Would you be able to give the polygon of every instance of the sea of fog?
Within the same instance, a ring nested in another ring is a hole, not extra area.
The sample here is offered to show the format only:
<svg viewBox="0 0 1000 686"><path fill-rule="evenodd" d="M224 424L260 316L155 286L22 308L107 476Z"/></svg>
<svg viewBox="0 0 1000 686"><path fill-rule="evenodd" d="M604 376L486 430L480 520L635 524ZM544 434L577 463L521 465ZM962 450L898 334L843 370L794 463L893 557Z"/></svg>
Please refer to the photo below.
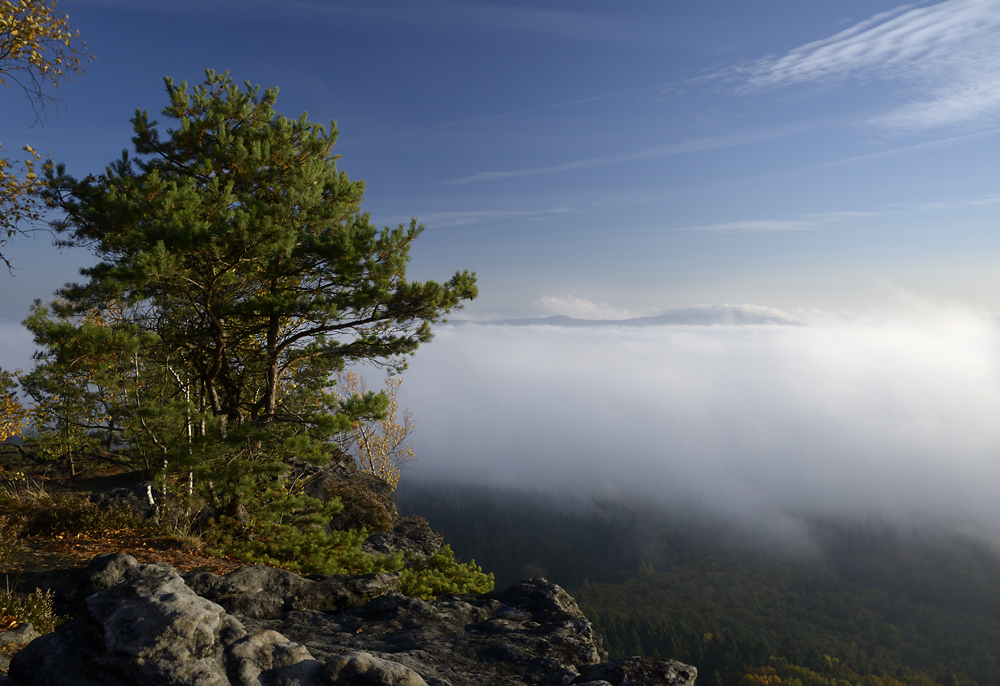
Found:
<svg viewBox="0 0 1000 686"><path fill-rule="evenodd" d="M409 439L419 460L406 466L405 479L439 479L650 501L658 505L698 508L759 530L794 535L803 516L877 517L905 523L931 522L993 535L1000 542L1000 323L995 315L966 308L916 304L891 312L790 314L758 307L689 308L642 320L587 322L557 318L542 324L521 320L500 324L469 323L437 325L435 338L412 358L400 392L401 404L411 409L418 426ZM31 336L15 323L0 325L0 367L8 369L30 366ZM369 388L379 388L378 371L367 369Z"/></svg>
<svg viewBox="0 0 1000 686"><path fill-rule="evenodd" d="M987 533L1000 531L1000 326L993 315L955 307L915 306L898 313L812 314L754 323L755 318L718 317L719 325L609 322L584 327L577 322L442 325L435 338L412 358L400 394L419 425L410 440L418 458L404 478L443 479L651 500L658 504L702 508L758 530L793 533L801 516L870 516L903 522L933 522Z"/></svg>

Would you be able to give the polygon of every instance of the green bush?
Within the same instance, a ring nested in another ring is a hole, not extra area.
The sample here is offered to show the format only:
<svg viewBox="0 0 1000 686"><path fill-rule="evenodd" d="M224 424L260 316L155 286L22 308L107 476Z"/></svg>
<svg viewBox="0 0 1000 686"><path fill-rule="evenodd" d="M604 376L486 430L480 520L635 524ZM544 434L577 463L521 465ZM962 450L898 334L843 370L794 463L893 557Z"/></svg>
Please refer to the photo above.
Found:
<svg viewBox="0 0 1000 686"><path fill-rule="evenodd" d="M467 564L457 562L449 545L445 545L443 549L425 558L413 561L402 573L400 584L400 592L409 596L430 599L438 596L471 593L486 593L494 588L494 575L483 573L480 567L473 561Z"/></svg>
<svg viewBox="0 0 1000 686"><path fill-rule="evenodd" d="M209 554L287 569L294 572L307 574L363 574L379 571L398 571L403 565L402 556L380 557L369 556L360 549L367 536L365 530L334 531L327 533L324 529L308 523L279 523L263 528L254 536L233 535L239 528L225 519L205 536L209 544Z"/></svg>
<svg viewBox="0 0 1000 686"><path fill-rule="evenodd" d="M342 512L343 507L337 498L324 501L290 491L280 479L275 479L242 501L243 509L239 517L221 515L202 534L211 554L259 564L279 567L300 573L329 574L361 574L376 571L396 571L402 567L402 557L382 558L369 556L360 549L368 535L364 529L327 532L328 523Z"/></svg>

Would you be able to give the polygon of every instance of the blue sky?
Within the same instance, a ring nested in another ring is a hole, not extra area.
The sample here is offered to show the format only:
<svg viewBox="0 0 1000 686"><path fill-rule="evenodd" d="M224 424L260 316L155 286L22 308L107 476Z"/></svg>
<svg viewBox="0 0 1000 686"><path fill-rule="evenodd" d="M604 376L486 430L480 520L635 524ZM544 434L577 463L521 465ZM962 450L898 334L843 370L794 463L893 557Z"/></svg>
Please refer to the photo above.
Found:
<svg viewBox="0 0 1000 686"><path fill-rule="evenodd" d="M9 151L29 142L79 175L100 171L128 145L135 108L158 113L166 103L162 76L199 83L208 67L279 91L278 108L288 116L338 121L340 168L367 183L366 208L382 226L418 218L428 228L414 247L411 277L446 279L458 268L477 271L482 295L460 315L479 320L559 314L609 319L728 304L789 321L785 324L646 327L446 326L414 359L401 393L417 419L415 472L525 485L583 483L717 503L742 521L780 523L775 510L915 515L922 512L993 527L1000 518L997 415L1000 411L1000 269L1000 165L1000 0L888 1L714 0L703 2L378 2L222 0L77 0L71 19L98 58L61 93L43 126L32 126L32 110L16 90L1 92L0 140ZM33 345L19 323L34 298L45 298L90 259L84 254L57 252L43 234L7 245L16 275L0 275L0 368L26 367Z"/></svg>
<svg viewBox="0 0 1000 686"><path fill-rule="evenodd" d="M1000 138L1000 2L967 0L901 5L894 2L552 2L529 4L465 2L224 2L83 0L65 6L98 59L58 94L65 104L32 129L31 110L17 91L5 89L0 139L9 150L27 141L81 175L99 170L129 145L129 119L137 107L158 113L165 103L162 76L200 82L205 68L228 69L237 80L280 87L279 109L291 117L307 110L315 121L338 120L342 170L367 181L367 208L382 225L419 218L428 228L414 252L413 277L442 279L460 267L478 271L483 296L465 315L479 317L556 313L618 316L702 304L743 303L782 308L869 308L893 299L897 290L1000 309L1000 280L994 267L1000 194L995 153ZM70 278L84 256L55 255L43 236L8 247L19 273L2 281L4 320L20 320L30 302Z"/></svg>

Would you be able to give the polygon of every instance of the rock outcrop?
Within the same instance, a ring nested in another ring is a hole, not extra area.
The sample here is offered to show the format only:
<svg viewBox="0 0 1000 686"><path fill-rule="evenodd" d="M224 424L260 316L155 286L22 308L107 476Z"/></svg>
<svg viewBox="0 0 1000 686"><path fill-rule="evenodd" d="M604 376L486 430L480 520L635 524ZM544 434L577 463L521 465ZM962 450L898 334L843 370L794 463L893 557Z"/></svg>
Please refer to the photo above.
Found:
<svg viewBox="0 0 1000 686"><path fill-rule="evenodd" d="M125 686L154 684L196 686L332 686L354 684L376 686L495 686L512 684L613 686L694 685L694 668L661 659L637 658L609 662L591 625L565 590L542 579L524 581L505 590L482 595L460 595L425 601L397 594L398 575L382 573L356 577L304 577L265 567L244 567L223 577L202 573L184 575L164 564L141 565L128 555L115 554L96 557L79 583L87 594L74 618L35 640L13 658L9 674L15 686Z"/></svg>

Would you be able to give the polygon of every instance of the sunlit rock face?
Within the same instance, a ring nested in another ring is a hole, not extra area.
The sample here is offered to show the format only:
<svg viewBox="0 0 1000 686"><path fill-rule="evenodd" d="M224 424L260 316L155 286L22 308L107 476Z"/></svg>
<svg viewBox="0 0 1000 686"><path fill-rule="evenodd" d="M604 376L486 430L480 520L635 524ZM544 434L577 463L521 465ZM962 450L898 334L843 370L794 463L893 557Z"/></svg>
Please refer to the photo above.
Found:
<svg viewBox="0 0 1000 686"><path fill-rule="evenodd" d="M696 672L692 667L661 659L633 658L608 663L599 638L575 602L562 588L543 579L526 580L497 593L443 597L429 602L397 594L398 575L334 576L308 578L261 566L241 568L223 577L202 573L184 575L164 564L141 565L128 555L114 554L96 557L79 584L89 592L76 617L34 641L13 658L10 680L20 686L230 685L323 686L362 684L374 686L439 686L529 684L693 685Z"/></svg>

